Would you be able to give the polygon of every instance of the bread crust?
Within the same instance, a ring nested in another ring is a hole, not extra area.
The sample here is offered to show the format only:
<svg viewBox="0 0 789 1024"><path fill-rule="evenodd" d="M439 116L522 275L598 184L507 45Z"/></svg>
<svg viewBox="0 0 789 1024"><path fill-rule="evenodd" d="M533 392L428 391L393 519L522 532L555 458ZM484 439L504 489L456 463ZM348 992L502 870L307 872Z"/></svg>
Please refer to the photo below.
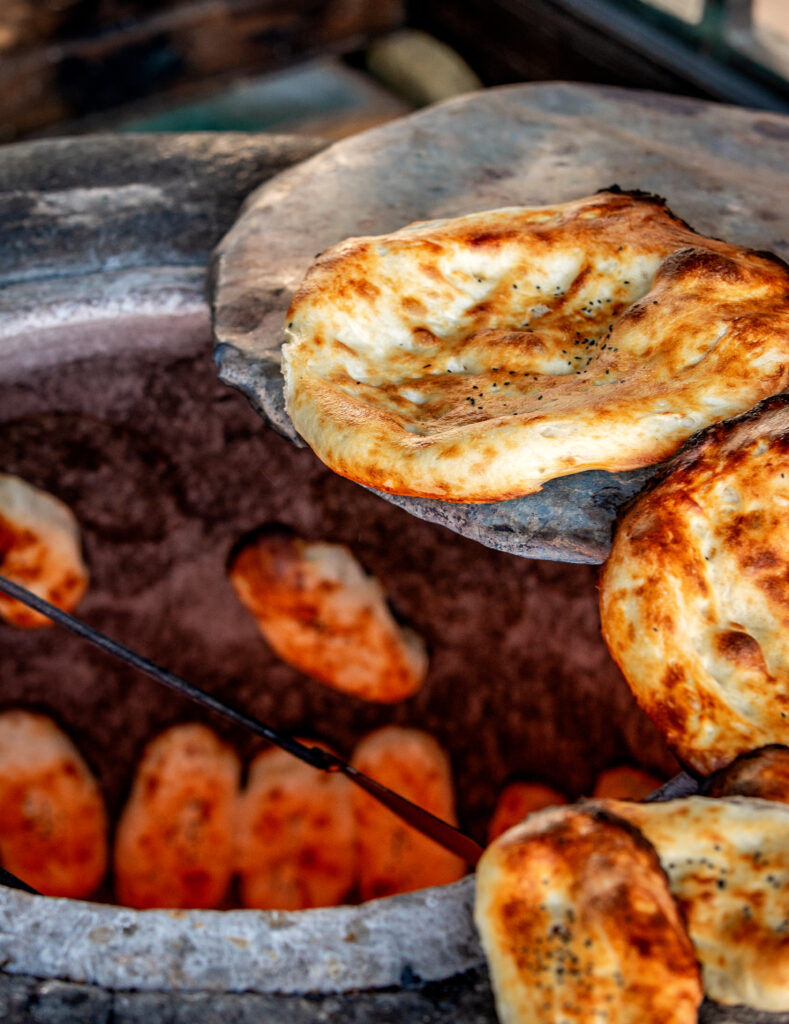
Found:
<svg viewBox="0 0 789 1024"><path fill-rule="evenodd" d="M250 765L247 784L239 798L235 819L235 866L240 876L242 904L249 908L294 910L337 905L347 898L355 882L354 827L350 782L341 775L319 772L282 750L270 749L258 754Z"/></svg>
<svg viewBox="0 0 789 1024"><path fill-rule="evenodd" d="M208 728L195 722L170 728L149 743L140 762L130 796L117 827L113 854L117 900L123 904L138 908L212 908L221 904L233 871L233 826L240 771L238 756Z"/></svg>
<svg viewBox="0 0 789 1024"><path fill-rule="evenodd" d="M0 858L5 868L45 896L85 898L91 895L104 877L108 860L107 817L103 796L94 777L72 742L49 717L25 710L11 710L0 714Z"/></svg>
<svg viewBox="0 0 789 1024"><path fill-rule="evenodd" d="M657 463L674 453L685 439L704 426L741 412L789 384L789 268L776 257L697 235L656 197L611 190L577 201L544 208L510 208L415 224L386 236L350 239L321 254L308 272L289 309L283 357L287 410L297 430L323 461L339 474L386 492L462 502L491 502L534 492L552 478L591 469L625 470Z"/></svg>
<svg viewBox="0 0 789 1024"><path fill-rule="evenodd" d="M785 804L741 797L717 799L690 797L680 800L642 804L616 801L594 802L635 825L657 851L669 879L671 891L680 906L702 970L705 994L715 1001L729 1005L743 1004L756 1009L777 1012L789 1010L789 873L785 856L789 843L789 808Z"/></svg>
<svg viewBox="0 0 789 1024"><path fill-rule="evenodd" d="M283 660L333 688L366 700L391 704L411 696L419 690L427 672L428 662L424 642L413 630L399 625L389 610L383 588L374 577L367 574L345 545L306 541L279 525L263 528L240 542L230 559L229 577L241 601L254 615L267 642Z"/></svg>
<svg viewBox="0 0 789 1024"><path fill-rule="evenodd" d="M452 882L463 876L467 867L458 857L416 831L358 787L353 787L352 796L356 828L359 895L364 900L388 896ZM457 824L449 758L433 737L419 730L388 726L374 732L362 739L353 752L351 763L357 769L450 824Z"/></svg>
<svg viewBox="0 0 789 1024"><path fill-rule="evenodd" d="M71 510L59 499L13 475L0 473L0 573L65 611L71 611L83 596L88 584L88 571L81 554L79 527ZM6 595L0 593L0 617L17 627L32 628L51 625L49 619Z"/></svg>
<svg viewBox="0 0 789 1024"><path fill-rule="evenodd" d="M603 809L577 805L540 811L499 838L487 849L478 865L475 919L490 968L499 1020L504 1024L576 1024L599 1019L616 1024L695 1024L702 995L700 975L694 952L655 850L627 821Z"/></svg>
<svg viewBox="0 0 789 1024"><path fill-rule="evenodd" d="M637 699L681 761L703 776L723 767L741 753L768 743L789 743L789 542L785 527L789 496L789 396L776 396L730 422L711 427L686 445L662 478L641 494L619 520L610 555L600 575L600 605L603 636Z"/></svg>

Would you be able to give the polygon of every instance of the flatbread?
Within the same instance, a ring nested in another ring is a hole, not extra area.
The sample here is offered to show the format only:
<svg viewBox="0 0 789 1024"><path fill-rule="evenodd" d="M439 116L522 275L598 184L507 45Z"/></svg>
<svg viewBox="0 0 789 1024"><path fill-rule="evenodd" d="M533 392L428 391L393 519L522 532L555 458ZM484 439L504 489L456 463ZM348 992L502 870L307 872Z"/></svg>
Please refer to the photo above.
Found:
<svg viewBox="0 0 789 1024"><path fill-rule="evenodd" d="M691 797L681 800L643 804L604 800L603 807L636 825L655 848L669 879L670 888L681 908L702 970L705 992L712 1000L729 1005L741 1004L770 1012L789 1010L789 805L735 796L721 799Z"/></svg>
<svg viewBox="0 0 789 1024"><path fill-rule="evenodd" d="M624 765L603 770L597 777L593 793L593 797L636 800L642 800L660 788L664 781L634 766Z"/></svg>
<svg viewBox="0 0 789 1024"><path fill-rule="evenodd" d="M610 556L600 575L600 605L603 636L637 699L681 760L703 775L722 768L741 753L771 743L789 743L789 535L785 527L789 502L789 398L780 396L765 401L747 415L709 429L688 445L663 480L640 495L618 524Z"/></svg>
<svg viewBox="0 0 789 1024"><path fill-rule="evenodd" d="M412 629L398 625L389 609L381 583L366 573L348 548L339 544L304 541L282 526L272 524L242 539L230 560L229 577L241 601L252 612L267 642L283 660L331 687L366 700L388 703L403 700L418 691L427 672L428 660L424 642Z"/></svg>
<svg viewBox="0 0 789 1024"><path fill-rule="evenodd" d="M354 820L351 799L352 784L341 775L319 772L282 750L272 749L258 754L250 765L247 784L238 801L235 820L235 867L239 874L242 904L249 908L293 910L337 905L347 897L355 882Z"/></svg>
<svg viewBox="0 0 789 1024"><path fill-rule="evenodd" d="M79 526L71 510L59 499L13 475L0 473L0 573L65 611L72 611L83 595L88 585L88 570L82 557ZM50 620L19 602L0 593L0 617L15 626L29 628L51 625Z"/></svg>
<svg viewBox="0 0 789 1024"><path fill-rule="evenodd" d="M104 877L108 859L107 818L104 800L95 778L72 742L51 719L43 715L23 710L11 710L0 714L0 859L7 870L44 895L61 897L84 898L91 895Z"/></svg>
<svg viewBox="0 0 789 1024"><path fill-rule="evenodd" d="M172 727L150 742L143 753L129 799L118 825L113 849L116 892L119 903L138 908L212 908L221 904L233 871L233 825L241 765L234 751L205 726L195 723Z"/></svg>
<svg viewBox="0 0 789 1024"><path fill-rule="evenodd" d="M486 850L477 867L475 918L489 966L500 1024L582 1024L597 1020L613 1024L695 1024L703 993L694 951L653 847L625 821L600 808L573 806L540 811L499 838Z"/></svg>
<svg viewBox="0 0 789 1024"><path fill-rule="evenodd" d="M697 429L747 409L789 384L789 269L778 258L697 235L655 196L611 190L573 202L535 209L514 207L416 224L385 236L351 239L322 253L308 272L289 309L283 355L287 411L299 433L327 465L340 474L385 492L464 502L491 502L535 492L546 480L590 469L628 470L665 460Z"/></svg>
<svg viewBox="0 0 789 1024"><path fill-rule="evenodd" d="M362 900L393 895L452 882L463 876L467 868L459 858L412 828L357 786L352 795L356 826L358 885ZM355 768L450 824L457 825L451 770L448 756L433 737L419 730L388 726L369 734L355 747L351 762Z"/></svg>
<svg viewBox="0 0 789 1024"><path fill-rule="evenodd" d="M506 785L500 794L488 827L488 841L491 842L506 831L526 818L528 814L553 806L559 806L568 803L567 798L561 793L549 786L539 783L515 781Z"/></svg>

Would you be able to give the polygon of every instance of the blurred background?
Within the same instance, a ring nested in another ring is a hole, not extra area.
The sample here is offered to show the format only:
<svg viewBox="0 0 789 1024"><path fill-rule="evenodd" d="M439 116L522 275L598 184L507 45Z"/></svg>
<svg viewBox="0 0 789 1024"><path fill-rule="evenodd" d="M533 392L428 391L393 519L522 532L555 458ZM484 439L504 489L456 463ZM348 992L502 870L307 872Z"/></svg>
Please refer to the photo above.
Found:
<svg viewBox="0 0 789 1024"><path fill-rule="evenodd" d="M699 97L775 111L789 111L789 0L418 0L112 0L0 0L0 142L92 131L254 130L304 133L339 138L424 105L483 86L552 79L603 83Z"/></svg>

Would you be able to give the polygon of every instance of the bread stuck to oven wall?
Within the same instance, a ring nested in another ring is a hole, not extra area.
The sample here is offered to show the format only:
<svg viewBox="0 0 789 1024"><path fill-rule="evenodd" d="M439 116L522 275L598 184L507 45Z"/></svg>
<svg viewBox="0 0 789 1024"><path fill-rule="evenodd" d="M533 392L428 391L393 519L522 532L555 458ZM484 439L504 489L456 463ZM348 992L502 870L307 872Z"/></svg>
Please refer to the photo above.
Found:
<svg viewBox="0 0 789 1024"><path fill-rule="evenodd" d="M325 773L299 761L284 750L272 749L258 754L250 765L247 784L238 801L235 819L235 867L239 874L242 904L249 908L293 910L337 905L347 899L354 886L356 875L354 821L352 805L352 783L338 773Z"/></svg>
<svg viewBox="0 0 789 1024"><path fill-rule="evenodd" d="M105 875L108 857L107 818L103 797L95 779L72 742L49 717L25 710L11 710L0 714L0 860L7 870L44 895L80 898L90 897Z"/></svg>
<svg viewBox="0 0 789 1024"><path fill-rule="evenodd" d="M285 527L268 526L243 539L230 557L229 576L238 596L256 620L265 639L283 660L338 691L367 700L386 703L401 701L419 691L427 671L428 661L424 641L412 630L397 623L388 607L383 589L377 578L367 574L345 545L303 540Z"/></svg>
<svg viewBox="0 0 789 1024"><path fill-rule="evenodd" d="M221 904L233 873L233 828L241 765L235 752L206 727L195 723L172 727L147 744L135 777L132 791L117 827L114 849L115 890L119 903L138 908L212 908Z"/></svg>
<svg viewBox="0 0 789 1024"><path fill-rule="evenodd" d="M464 875L467 867L458 857L416 831L359 788L354 786L352 796L356 824L358 880L361 899L366 900L453 882ZM355 748L351 761L354 767L397 793L452 825L457 825L451 770L448 756L432 736L419 730L388 726L366 736Z"/></svg>
<svg viewBox="0 0 789 1024"><path fill-rule="evenodd" d="M15 476L0 473L0 573L58 607L70 611L78 604L88 585L88 571L82 556L78 523L70 509L59 499ZM5 595L0 593L0 617L15 626L30 628L50 625L50 619Z"/></svg>

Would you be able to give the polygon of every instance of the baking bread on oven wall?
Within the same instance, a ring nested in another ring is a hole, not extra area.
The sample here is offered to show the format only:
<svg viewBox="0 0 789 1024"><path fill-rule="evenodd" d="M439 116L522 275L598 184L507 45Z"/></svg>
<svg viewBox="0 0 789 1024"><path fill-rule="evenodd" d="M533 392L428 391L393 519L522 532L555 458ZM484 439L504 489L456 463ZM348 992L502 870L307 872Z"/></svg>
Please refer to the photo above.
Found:
<svg viewBox="0 0 789 1024"><path fill-rule="evenodd" d="M365 572L346 546L339 544L305 541L284 527L268 526L243 539L230 556L229 577L241 601L254 616L266 641L283 660L335 689L366 700L389 703L405 699L419 690L426 674L428 662L424 641L411 629L399 626L389 609L380 581Z"/></svg>
<svg viewBox="0 0 789 1024"><path fill-rule="evenodd" d="M120 819L115 836L114 863L116 893L119 903L138 908L212 908L221 904L233 871L233 825L241 765L235 752L205 726L193 723L172 727L151 741L146 747L136 773L131 794Z"/></svg>
<svg viewBox="0 0 789 1024"><path fill-rule="evenodd" d="M293 910L338 905L348 898L356 877L354 819L351 798L352 783L338 773L324 773L298 760L284 750L270 749L258 754L250 765L247 783L238 800L235 819L235 866L240 876L240 889L243 906L251 908Z"/></svg>
<svg viewBox="0 0 789 1024"><path fill-rule="evenodd" d="M466 865L456 856L412 828L358 787L354 787L352 796L356 825L358 882L362 900L392 895L456 881L466 872ZM457 824L449 758L433 737L419 730L388 726L369 734L356 746L350 763L357 769L450 824Z"/></svg>
<svg viewBox="0 0 789 1024"><path fill-rule="evenodd" d="M6 869L44 895L83 898L90 896L104 877L108 860L107 817L103 798L95 779L72 742L49 717L24 710L11 710L0 714L0 859Z"/></svg>
<svg viewBox="0 0 789 1024"><path fill-rule="evenodd" d="M88 571L82 556L78 523L70 509L59 499L15 476L0 473L0 573L65 611L71 611L83 596L88 584ZM15 626L30 628L50 625L49 619L6 595L0 593L0 617Z"/></svg>

